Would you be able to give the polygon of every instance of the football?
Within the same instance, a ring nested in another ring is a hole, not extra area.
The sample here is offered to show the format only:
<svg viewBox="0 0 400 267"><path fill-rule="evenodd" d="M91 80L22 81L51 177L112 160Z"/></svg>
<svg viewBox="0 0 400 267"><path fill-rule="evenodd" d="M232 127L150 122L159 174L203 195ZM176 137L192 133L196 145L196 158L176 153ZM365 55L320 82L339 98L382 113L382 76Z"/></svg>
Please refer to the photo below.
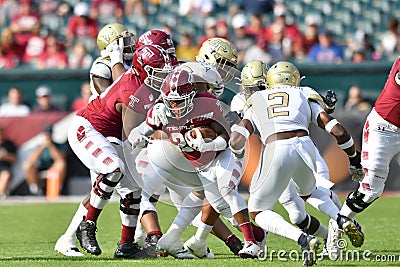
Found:
<svg viewBox="0 0 400 267"><path fill-rule="evenodd" d="M202 126L200 127L196 127L200 132L204 140L205 139L211 139L211 140L216 138L217 136L217 135L213 128L206 126ZM193 128L190 132L191 137L196 138L196 130L195 132Z"/></svg>

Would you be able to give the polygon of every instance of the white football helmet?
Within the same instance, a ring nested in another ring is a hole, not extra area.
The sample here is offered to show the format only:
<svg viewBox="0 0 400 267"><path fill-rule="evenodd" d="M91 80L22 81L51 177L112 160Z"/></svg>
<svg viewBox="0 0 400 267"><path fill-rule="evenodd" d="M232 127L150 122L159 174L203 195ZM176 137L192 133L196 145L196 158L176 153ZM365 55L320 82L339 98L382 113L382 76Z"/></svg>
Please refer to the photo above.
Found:
<svg viewBox="0 0 400 267"><path fill-rule="evenodd" d="M196 83L207 83L207 91L213 94L218 98L223 92L224 87L224 83L219 73L216 68L205 62L187 62L178 66L175 70L185 70L193 75L194 81ZM199 90L200 92L200 88L196 88Z"/></svg>

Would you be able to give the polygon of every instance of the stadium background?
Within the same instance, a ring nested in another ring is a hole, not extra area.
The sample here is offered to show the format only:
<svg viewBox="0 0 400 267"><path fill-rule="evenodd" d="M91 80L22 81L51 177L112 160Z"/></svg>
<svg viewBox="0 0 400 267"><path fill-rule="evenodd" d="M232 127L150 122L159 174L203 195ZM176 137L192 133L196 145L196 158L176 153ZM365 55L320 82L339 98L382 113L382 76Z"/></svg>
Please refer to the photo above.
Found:
<svg viewBox="0 0 400 267"><path fill-rule="evenodd" d="M394 17L400 18L400 1L392 0L383 1L371 0L301 0L297 1L279 0L287 6L288 12L288 19L293 21L302 30L305 26L305 15L311 13L321 17L321 27L327 28L335 33L336 38L343 41L354 36L356 30L362 30L372 36L374 44L378 44L382 33L386 30L388 21ZM383 58L378 62L368 62L355 65L351 63L315 65L316 64L297 63L299 70L307 78L301 83L311 86L321 93L325 93L329 89L334 90L338 95L337 109L333 115L345 124L354 137L359 148L362 125L365 118L359 114L352 114L344 112L342 108L347 96L347 91L350 86L356 84L362 88L365 96L374 101L379 94L387 77L392 61L397 55L392 57ZM88 79L88 69L73 70L69 69L59 70L37 70L24 66L13 69L0 71L0 99L3 103L6 99L8 89L12 86L17 86L21 88L27 101L34 102L35 98L34 91L39 85L44 83L52 87L56 104L65 112L74 99L79 96L80 84ZM197 38L204 34L204 17L196 16L183 17L178 14L178 1L172 0L166 4L162 1L148 1L148 16L124 17L123 23L139 35L147 29L162 27L165 23L169 25L178 33L184 31L190 32ZM0 125L4 127L6 136L20 145L19 158L23 159L33 141L45 124L58 122L56 133L61 141L65 138L65 131L67 124L60 119L68 117L68 112L59 115L33 118L29 117L20 121L8 118L0 118ZM342 167L346 160L344 154L333 145L333 140L323 132L317 129L312 129L312 135L326 160L331 171L332 180L339 182L336 189L346 191L353 190L356 185L352 183L347 174L347 170ZM224 0L215 0L216 8L212 14L213 17L225 19L229 26L231 19L228 10L232 1ZM82 185L80 170L77 174L72 171L65 193L81 193L73 187ZM390 173L386 190L400 190L400 182L396 182L393 176L400 171L397 163L392 163L392 168ZM21 175L20 162L15 165L15 176L11 186L16 190L24 179ZM244 179L246 185L254 166L250 165L247 170ZM264 17L264 27L272 22L272 15ZM66 2L76 3L78 1L71 0ZM103 20L100 25L109 23ZM91 51L95 57L97 51Z"/></svg>

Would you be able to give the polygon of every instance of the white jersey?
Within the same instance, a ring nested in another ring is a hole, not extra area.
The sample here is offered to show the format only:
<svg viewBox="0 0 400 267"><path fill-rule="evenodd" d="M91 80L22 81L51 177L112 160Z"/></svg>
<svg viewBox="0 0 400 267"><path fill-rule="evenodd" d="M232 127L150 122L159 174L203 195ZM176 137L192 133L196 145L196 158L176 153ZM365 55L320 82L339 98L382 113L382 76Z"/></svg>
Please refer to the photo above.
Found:
<svg viewBox="0 0 400 267"><path fill-rule="evenodd" d="M244 92L239 92L233 97L230 106L230 110L233 111L237 112L242 118L243 115L243 110L246 103L246 99L245 94Z"/></svg>
<svg viewBox="0 0 400 267"><path fill-rule="evenodd" d="M317 103L312 104L309 101L310 96L317 94L312 88L306 87L284 86L274 86L276 87L254 93L249 100L249 109L246 110L243 119L247 119L252 123L254 128L260 132L261 139L264 143L269 136L275 133L299 130L304 130L309 132L308 127L311 122L316 123L316 120L319 113L323 111L323 107Z"/></svg>

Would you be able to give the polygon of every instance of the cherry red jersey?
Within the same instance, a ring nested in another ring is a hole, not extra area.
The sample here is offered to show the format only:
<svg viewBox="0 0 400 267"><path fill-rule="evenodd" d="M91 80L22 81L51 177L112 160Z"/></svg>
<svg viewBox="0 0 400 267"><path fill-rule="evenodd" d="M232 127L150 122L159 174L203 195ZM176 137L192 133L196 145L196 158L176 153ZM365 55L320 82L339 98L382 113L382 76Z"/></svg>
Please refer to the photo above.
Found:
<svg viewBox="0 0 400 267"><path fill-rule="evenodd" d="M78 111L77 115L86 118L98 132L107 137L115 137L122 140L122 130L123 132L122 124L123 122L121 113L116 110L116 104L121 103L125 104L129 109L135 106L139 100L135 95L139 90L139 88L142 84L140 78L134 72L132 68L128 70L121 76L100 95L93 100L84 108Z"/></svg>
<svg viewBox="0 0 400 267"><path fill-rule="evenodd" d="M394 63L392 67L385 85L376 102L375 103L375 110L382 118L400 128L400 85L396 84L395 77L398 72L400 72L400 56Z"/></svg>
<svg viewBox="0 0 400 267"><path fill-rule="evenodd" d="M218 153L214 151L210 151L202 153L193 149L186 144L184 137L185 133L196 127L209 125L211 122L216 121L224 125L223 111L219 101L217 100L215 96L207 92L202 92L196 94L193 100L194 109L182 118L178 119L168 117L168 124L163 126L157 127L151 124L147 119L147 124L155 130L161 130L168 134L170 142L179 146L187 159L196 167L204 166L206 164L212 161ZM149 112L149 117L151 116L153 108L151 108Z"/></svg>

